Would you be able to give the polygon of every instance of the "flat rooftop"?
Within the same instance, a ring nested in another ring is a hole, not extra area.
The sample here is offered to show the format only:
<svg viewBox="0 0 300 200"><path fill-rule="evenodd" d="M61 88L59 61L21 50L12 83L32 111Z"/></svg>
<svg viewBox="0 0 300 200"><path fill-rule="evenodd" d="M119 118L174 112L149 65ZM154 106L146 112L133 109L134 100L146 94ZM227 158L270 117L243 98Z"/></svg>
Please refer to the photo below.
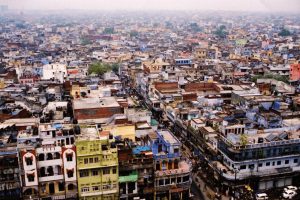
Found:
<svg viewBox="0 0 300 200"><path fill-rule="evenodd" d="M115 97L108 97L98 98L94 97L96 98L88 98L74 99L73 101L73 105L75 110L78 109L86 109L93 108L110 107L120 107L120 106Z"/></svg>
<svg viewBox="0 0 300 200"><path fill-rule="evenodd" d="M165 141L171 144L180 144L180 141L168 130L159 130L158 133Z"/></svg>

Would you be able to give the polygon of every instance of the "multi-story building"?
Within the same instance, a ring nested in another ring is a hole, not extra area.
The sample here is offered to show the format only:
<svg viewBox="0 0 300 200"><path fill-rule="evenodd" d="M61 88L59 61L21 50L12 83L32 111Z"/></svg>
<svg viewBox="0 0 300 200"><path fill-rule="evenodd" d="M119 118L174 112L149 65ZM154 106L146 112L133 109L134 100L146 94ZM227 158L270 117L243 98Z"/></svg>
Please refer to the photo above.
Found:
<svg viewBox="0 0 300 200"><path fill-rule="evenodd" d="M151 147L152 149L154 160L154 171L155 180L154 184L155 190L155 197L157 198L178 199L187 199L189 198L191 182L191 171L192 169L190 161L181 159L181 144L179 140L168 130L160 130L155 133L149 134L145 139L145 143Z"/></svg>
<svg viewBox="0 0 300 200"><path fill-rule="evenodd" d="M38 199L40 198L45 199L51 198L52 199L77 199L76 166L76 150L74 144L75 141L74 136L75 132L72 125L68 124L53 123L51 124L40 124L39 128L35 127L28 128L25 130L19 131L18 138L18 146L20 157L20 161L23 199Z"/></svg>
<svg viewBox="0 0 300 200"><path fill-rule="evenodd" d="M119 171L119 183L120 199L126 200L136 198L141 198L149 200L153 200L154 189L153 158L153 154L149 146L136 146L131 143L127 144L125 142L125 146L121 145L118 145Z"/></svg>
<svg viewBox="0 0 300 200"><path fill-rule="evenodd" d="M17 153L15 144L11 145L10 144L4 146L0 148L0 181L1 179L0 188L0 199L3 200L16 200L20 199L21 195L20 186L20 178L18 158L18 153Z"/></svg>
<svg viewBox="0 0 300 200"><path fill-rule="evenodd" d="M299 127L290 127L287 129L282 128L276 129L272 129L258 130L257 133L252 132L251 134L237 134L231 133L227 135L227 137L220 136L220 140L218 146L219 151L222 156L222 163L216 160L214 164L223 179L222 184L232 186L243 184L249 184L256 190L261 190L284 186L293 184L298 185L298 181L300 177L300 159L299 155L300 143L299 135L300 137Z"/></svg>
<svg viewBox="0 0 300 200"><path fill-rule="evenodd" d="M78 192L80 200L99 200L118 199L119 190L118 187L118 157L117 148L114 142L113 136L109 132L105 131L101 132L94 126L90 126L81 128L80 133L76 139L77 163L77 170Z"/></svg>

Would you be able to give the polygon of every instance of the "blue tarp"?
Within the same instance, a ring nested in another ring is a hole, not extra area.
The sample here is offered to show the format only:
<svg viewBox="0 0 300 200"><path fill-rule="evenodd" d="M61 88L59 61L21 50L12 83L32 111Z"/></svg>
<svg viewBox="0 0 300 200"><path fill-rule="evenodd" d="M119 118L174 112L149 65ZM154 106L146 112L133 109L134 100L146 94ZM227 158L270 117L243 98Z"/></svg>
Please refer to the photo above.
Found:
<svg viewBox="0 0 300 200"><path fill-rule="evenodd" d="M139 154L144 151L151 151L151 148L148 146L138 146L133 149L133 154Z"/></svg>

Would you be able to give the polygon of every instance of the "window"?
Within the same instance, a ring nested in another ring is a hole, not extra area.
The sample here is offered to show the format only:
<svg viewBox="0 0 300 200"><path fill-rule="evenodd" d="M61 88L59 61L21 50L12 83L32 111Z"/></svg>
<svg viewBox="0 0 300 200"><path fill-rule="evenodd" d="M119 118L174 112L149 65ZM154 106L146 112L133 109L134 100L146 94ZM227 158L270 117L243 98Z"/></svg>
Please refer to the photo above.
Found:
<svg viewBox="0 0 300 200"><path fill-rule="evenodd" d="M59 182L59 191L64 191L65 187L64 189L65 185L64 182Z"/></svg>
<svg viewBox="0 0 300 200"><path fill-rule="evenodd" d="M181 183L182 181L182 177L177 177L177 183Z"/></svg>
<svg viewBox="0 0 300 200"><path fill-rule="evenodd" d="M89 174L88 170L80 170L79 175L80 173L80 177L88 177L89 175Z"/></svg>
<svg viewBox="0 0 300 200"><path fill-rule="evenodd" d="M67 170L67 174L68 178L74 177L73 176L74 173L73 170Z"/></svg>
<svg viewBox="0 0 300 200"><path fill-rule="evenodd" d="M255 165L254 167L254 164L249 164L248 168L250 169L254 169Z"/></svg>
<svg viewBox="0 0 300 200"><path fill-rule="evenodd" d="M93 170L92 172L92 176L98 176L99 172L98 174L98 170Z"/></svg>
<svg viewBox="0 0 300 200"><path fill-rule="evenodd" d="M28 176L27 174L28 182L34 182L34 175L30 174Z"/></svg>
<svg viewBox="0 0 300 200"><path fill-rule="evenodd" d="M270 166L270 162L266 162L266 166Z"/></svg>
<svg viewBox="0 0 300 200"><path fill-rule="evenodd" d="M170 179L168 178L169 179L165 179L165 185L169 185L170 183Z"/></svg>
<svg viewBox="0 0 300 200"><path fill-rule="evenodd" d="M275 161L273 161L272 164L272 166L275 166Z"/></svg>
<svg viewBox="0 0 300 200"><path fill-rule="evenodd" d="M71 154L67 154L67 156L66 157L68 162L72 161L73 155Z"/></svg>
<svg viewBox="0 0 300 200"><path fill-rule="evenodd" d="M92 186L92 190L94 191L98 191L99 190L99 186Z"/></svg>
<svg viewBox="0 0 300 200"><path fill-rule="evenodd" d="M93 160L93 158L89 158L89 163L93 163L94 158Z"/></svg>
<svg viewBox="0 0 300 200"><path fill-rule="evenodd" d="M109 168L107 169L103 169L103 175L110 174L110 169Z"/></svg>
<svg viewBox="0 0 300 200"><path fill-rule="evenodd" d="M73 190L75 188L73 184L69 184L68 186L68 190Z"/></svg>
<svg viewBox="0 0 300 200"><path fill-rule="evenodd" d="M159 185L164 185L164 180L162 179L159 180Z"/></svg>
<svg viewBox="0 0 300 200"><path fill-rule="evenodd" d="M26 165L32 165L33 161L32 163L32 158L26 158Z"/></svg>
<svg viewBox="0 0 300 200"><path fill-rule="evenodd" d="M94 163L98 163L99 161L98 157L95 157L94 159Z"/></svg>
<svg viewBox="0 0 300 200"><path fill-rule="evenodd" d="M281 161L277 161L277 165L281 165Z"/></svg>
<svg viewBox="0 0 300 200"><path fill-rule="evenodd" d="M83 187L82 189L81 187L81 192L89 192L89 187Z"/></svg>
<svg viewBox="0 0 300 200"><path fill-rule="evenodd" d="M84 158L84 164L88 164L88 158Z"/></svg>
<svg viewBox="0 0 300 200"><path fill-rule="evenodd" d="M171 184L176 183L176 178L171 178Z"/></svg>
<svg viewBox="0 0 300 200"><path fill-rule="evenodd" d="M298 163L298 159L296 157L294 160L294 163Z"/></svg>
<svg viewBox="0 0 300 200"><path fill-rule="evenodd" d="M260 163L259 162L258 167L262 167L263 165L264 164Z"/></svg>
<svg viewBox="0 0 300 200"><path fill-rule="evenodd" d="M240 170L246 169L246 165L241 165L240 168Z"/></svg>
<svg viewBox="0 0 300 200"><path fill-rule="evenodd" d="M113 168L113 174L116 174L117 173L117 169L115 168Z"/></svg>
<svg viewBox="0 0 300 200"><path fill-rule="evenodd" d="M285 164L289 164L289 160L285 160Z"/></svg>
<svg viewBox="0 0 300 200"><path fill-rule="evenodd" d="M185 182L189 181L189 176L188 175L183 177L183 182Z"/></svg>

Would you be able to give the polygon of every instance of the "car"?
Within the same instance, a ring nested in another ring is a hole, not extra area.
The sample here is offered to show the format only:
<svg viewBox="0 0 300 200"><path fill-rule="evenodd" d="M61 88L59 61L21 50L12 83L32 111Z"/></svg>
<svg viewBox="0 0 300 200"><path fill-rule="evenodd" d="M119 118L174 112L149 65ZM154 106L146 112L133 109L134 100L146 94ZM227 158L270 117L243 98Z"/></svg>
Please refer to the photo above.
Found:
<svg viewBox="0 0 300 200"><path fill-rule="evenodd" d="M257 194L256 195L256 200L265 200L269 199L267 194L265 193L259 193Z"/></svg>
<svg viewBox="0 0 300 200"><path fill-rule="evenodd" d="M286 186L284 189L284 191L289 190L296 191L299 189L295 186Z"/></svg>
<svg viewBox="0 0 300 200"><path fill-rule="evenodd" d="M297 193L295 191L291 190L285 190L282 195L284 197L282 198L288 199L292 199Z"/></svg>

